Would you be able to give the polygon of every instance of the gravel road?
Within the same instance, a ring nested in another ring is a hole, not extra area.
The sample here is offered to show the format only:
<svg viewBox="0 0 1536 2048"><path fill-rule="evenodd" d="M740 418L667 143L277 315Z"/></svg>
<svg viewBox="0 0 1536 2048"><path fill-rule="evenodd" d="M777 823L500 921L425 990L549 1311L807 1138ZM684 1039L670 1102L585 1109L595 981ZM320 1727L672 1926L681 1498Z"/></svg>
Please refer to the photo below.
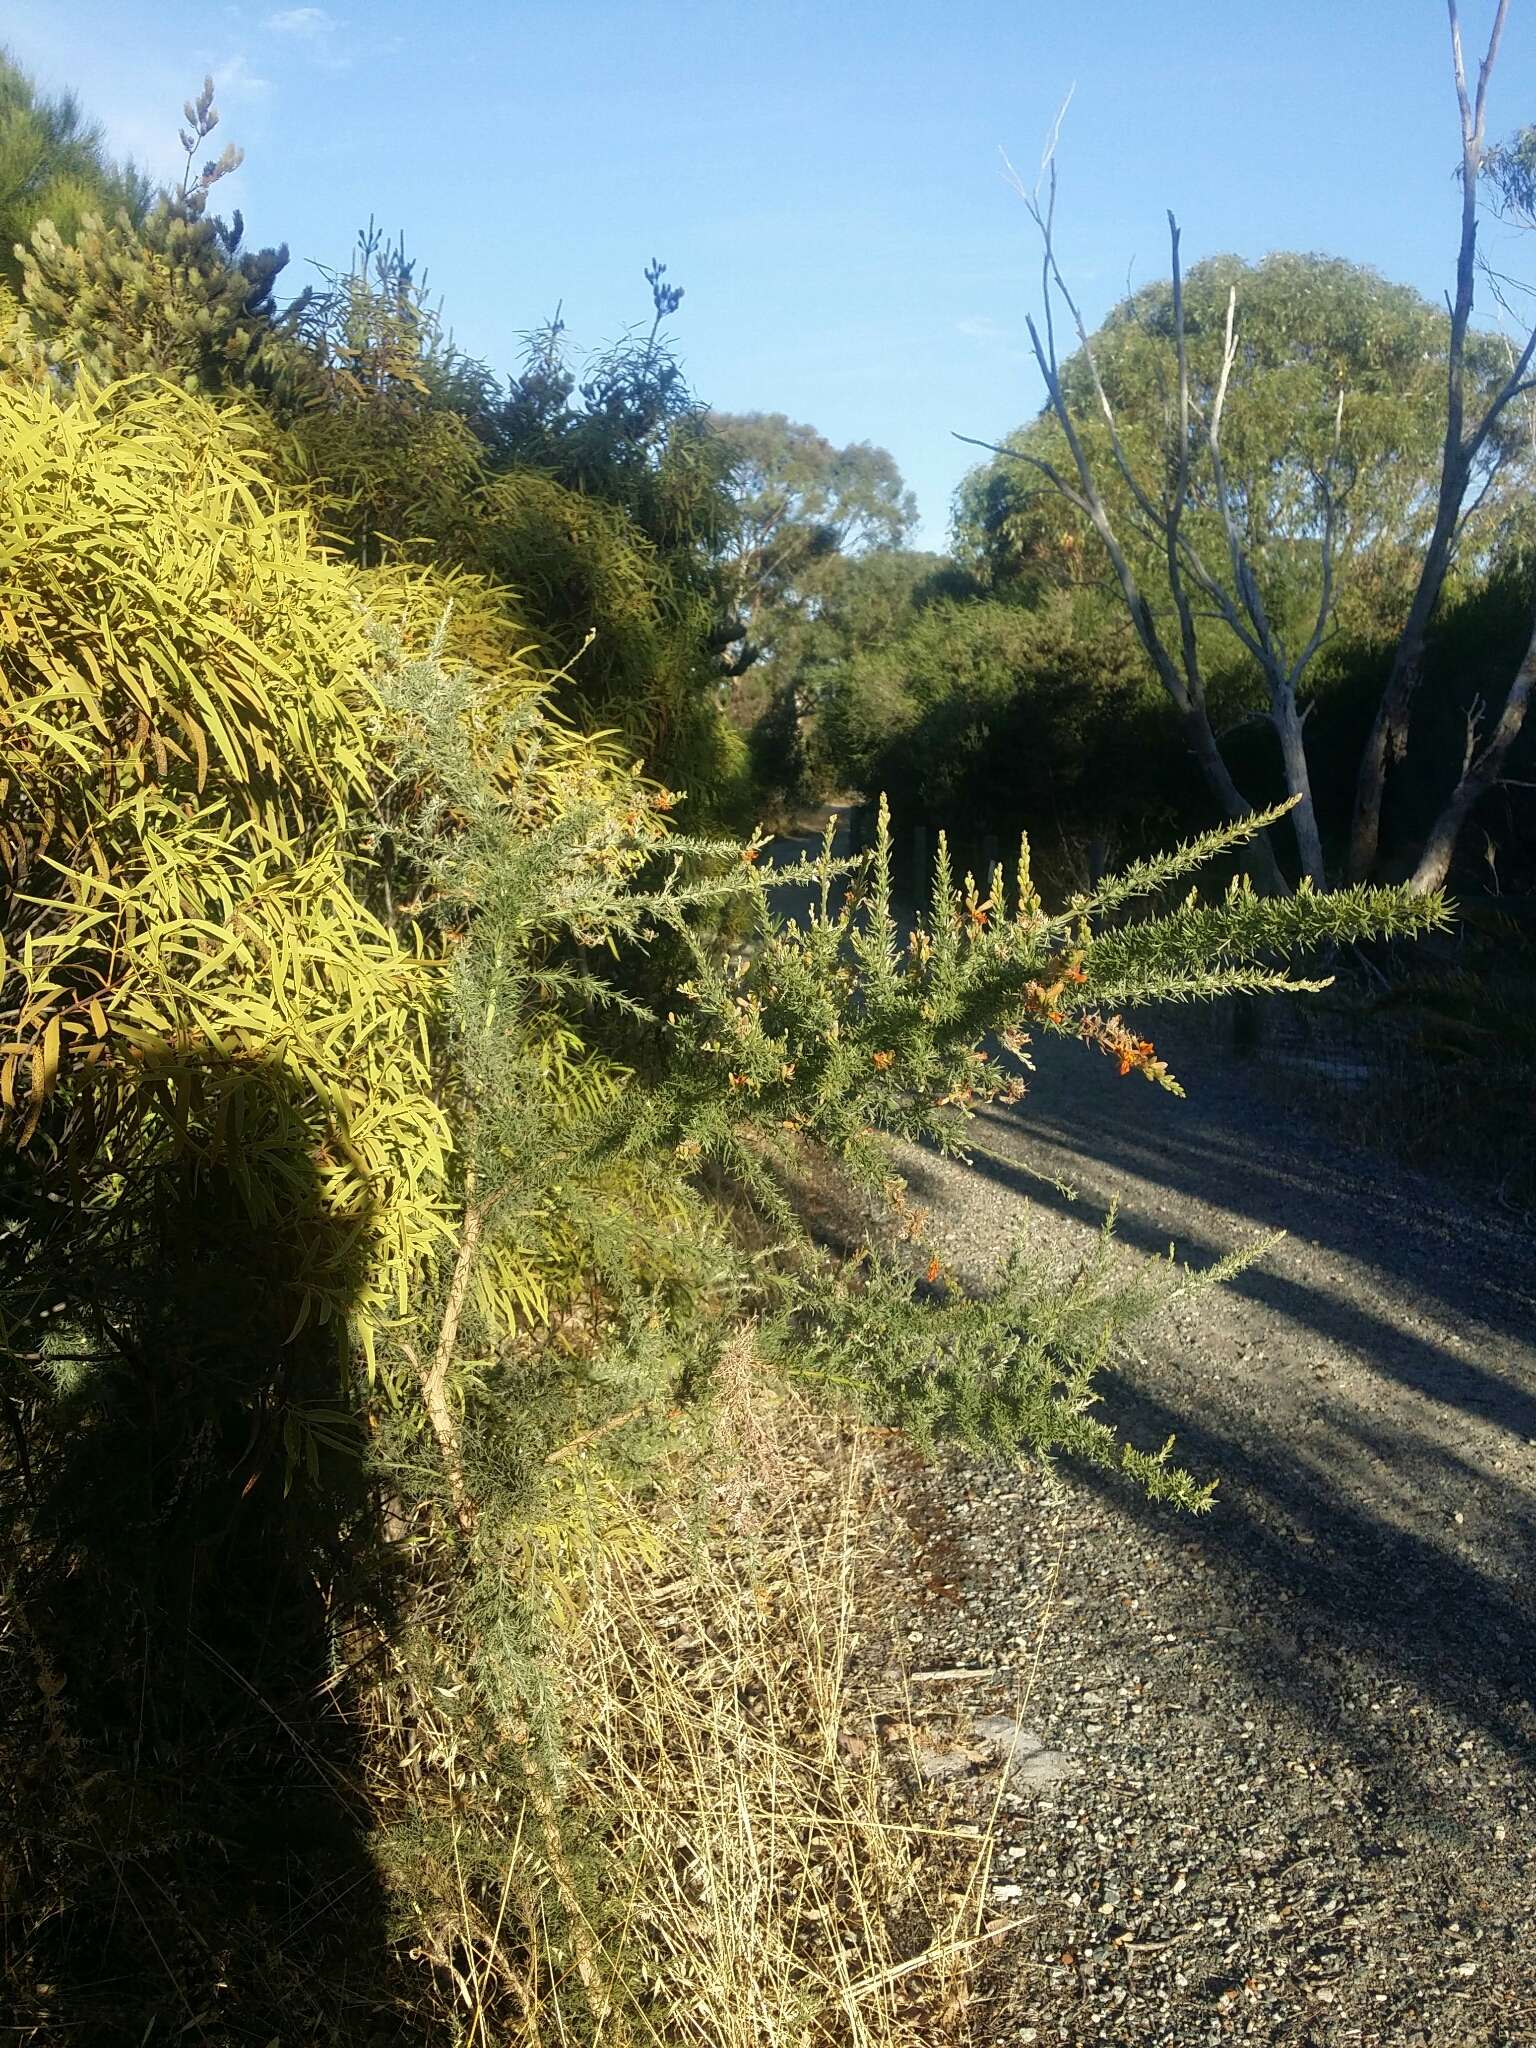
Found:
<svg viewBox="0 0 1536 2048"><path fill-rule="evenodd" d="M1255 1087L1253 1074L1213 1045L1162 1038L1191 1092L1180 1102L1075 1045L1049 1047L1025 1104L981 1119L977 1135L997 1156L966 1166L910 1154L909 1181L956 1263L979 1273L1022 1232L1044 1261L1080 1257L1115 1198L1122 1245L1201 1262L1277 1228L1286 1238L1226 1289L1180 1306L1105 1385L1106 1411L1149 1447L1175 1434L1184 1463L1221 1481L1215 1510L1199 1520L1147 1505L1116 1477L897 1459L890 1482L913 1546L896 1579L895 1647L928 1740L976 1749L976 1717L1013 1714L1044 1753L1002 1797L994 1905L1022 1925L977 2026L984 2043L1185 2044L1230 2041L1408 2048L1536 2045L1536 1313L1530 1238L1513 1222L1477 1214L1428 1181L1336 1144ZM976 1765L942 1790L986 1815L999 1771ZM1070 1201L1038 1176L1071 1183Z"/></svg>

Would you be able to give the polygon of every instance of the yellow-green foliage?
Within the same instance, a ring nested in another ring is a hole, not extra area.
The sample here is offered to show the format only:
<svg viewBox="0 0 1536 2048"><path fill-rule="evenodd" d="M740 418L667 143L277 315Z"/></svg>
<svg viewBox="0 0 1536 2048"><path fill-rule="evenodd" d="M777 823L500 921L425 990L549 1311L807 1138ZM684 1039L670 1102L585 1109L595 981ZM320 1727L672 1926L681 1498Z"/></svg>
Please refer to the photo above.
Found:
<svg viewBox="0 0 1536 2048"><path fill-rule="evenodd" d="M58 398L41 385L0 385L0 538L8 568L0 630L0 1138L94 1162L108 1193L147 1142L219 1160L241 1187L254 1221L289 1232L303 1313L348 1320L371 1357L377 1325L430 1305L432 1261L449 1233L453 1033L440 1025L443 976L464 912L414 900L392 925L369 896L368 861L400 750L400 713L380 699L380 679L412 649L435 648L430 674L465 664L452 715L466 748L509 793L520 834L577 820L541 873L553 922L529 929L534 950L598 879L630 868L665 833L666 796L638 778L618 736L582 733L534 704L547 685L503 592L471 573L396 560L364 572L321 551L304 505L272 487L259 429L240 415L146 378ZM591 1277L570 1205L539 1194L487 1243L476 1298L495 1341L547 1318ZM572 1027L534 1001L506 1020L524 1037L519 1093L555 1151L570 1117L610 1109L624 1074L589 1053ZM608 1193L655 1222L658 1200L621 1166ZM393 807L439 801L433 790L393 790ZM316 1200L332 1228L313 1229Z"/></svg>
<svg viewBox="0 0 1536 2048"><path fill-rule="evenodd" d="M693 798L693 814L742 821L751 800L745 744L724 717L703 656L709 611L699 593L678 587L654 546L623 509L580 494L537 472L516 469L491 480L472 503L467 558L516 593L515 606L537 634L543 662L568 674L567 694L578 702L586 719L619 726L657 772Z"/></svg>
<svg viewBox="0 0 1536 2048"><path fill-rule="evenodd" d="M302 403L276 441L285 480L310 487L324 506L325 526L360 564L427 547L452 552L455 540L462 546L468 502L483 480L482 451L468 427L456 414L432 404L425 394L402 382L374 392L361 387L351 372L309 366Z"/></svg>
<svg viewBox="0 0 1536 2048"><path fill-rule="evenodd" d="M160 1104L167 1140L222 1153L268 1221L282 1213L282 1161L302 1162L330 1216L349 1228L306 1238L311 1263L298 1265L309 1313L341 1310L337 1261L369 1255L361 1298L352 1291L365 1343L376 1315L400 1309L440 1230L446 1128L432 1097L421 1015L432 973L357 902L344 872L345 825L367 795L379 711L369 678L376 656L355 577L317 552L304 514L275 497L241 427L201 401L145 379L59 402L44 389L0 386L0 544L6 564L0 612L0 1121L9 1140L69 1146L75 1118L97 1158L112 1161L115 1131L140 1128L146 1099Z"/></svg>
<svg viewBox="0 0 1536 2048"><path fill-rule="evenodd" d="M423 646L440 635L440 654L448 664L461 663L503 683L506 709L514 699L528 697L547 686L547 677L535 664L538 637L520 616L514 594L472 571L400 555L369 571L364 583L369 614L378 625L393 630L407 646Z"/></svg>

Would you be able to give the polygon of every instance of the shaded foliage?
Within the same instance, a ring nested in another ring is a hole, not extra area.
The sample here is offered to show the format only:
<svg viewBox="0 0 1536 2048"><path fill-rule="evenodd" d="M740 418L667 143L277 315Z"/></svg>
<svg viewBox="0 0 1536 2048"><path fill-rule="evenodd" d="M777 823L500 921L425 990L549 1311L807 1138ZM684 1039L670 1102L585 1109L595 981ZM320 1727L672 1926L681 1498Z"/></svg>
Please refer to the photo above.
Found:
<svg viewBox="0 0 1536 2048"><path fill-rule="evenodd" d="M1059 879L1120 850L1143 850L1149 841L1199 814L1199 787L1167 726L1158 694L1124 616L1093 591L1059 591L1033 607L993 599L941 600L913 613L903 632L850 658L825 684L815 742L831 779L839 786L885 790L900 821L946 827L960 838L973 864L984 842L1002 843L1027 822L1043 863Z"/></svg>

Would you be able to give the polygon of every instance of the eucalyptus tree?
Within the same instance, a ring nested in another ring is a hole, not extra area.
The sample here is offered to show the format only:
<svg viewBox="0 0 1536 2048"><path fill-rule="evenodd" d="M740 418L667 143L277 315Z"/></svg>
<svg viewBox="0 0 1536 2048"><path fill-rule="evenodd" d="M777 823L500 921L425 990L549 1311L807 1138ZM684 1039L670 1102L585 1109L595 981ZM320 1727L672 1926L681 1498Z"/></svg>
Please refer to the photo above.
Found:
<svg viewBox="0 0 1536 2048"><path fill-rule="evenodd" d="M1461 133L1461 229L1454 290L1444 310L1360 267L1316 256L1211 259L1182 275L1179 228L1169 214L1172 278L1133 294L1090 336L1057 257L1054 137L1034 188L1014 177L1041 238L1040 311L1027 328L1047 397L1040 416L1007 440L961 494L962 533L993 580L1038 586L1108 572L1220 810L1236 818L1251 808L1224 758L1207 679L1235 650L1262 686L1262 717L1273 727L1290 796L1300 872L1317 883L1326 878L1305 742L1309 671L1324 642L1340 627L1393 648L1387 676L1359 761L1345 872L1358 879L1377 867L1388 772L1405 755L1432 622L1445 592L1489 565L1491 545L1533 476L1536 328L1514 342L1472 326L1479 274L1508 303L1477 250L1479 190L1492 190L1503 216L1536 226L1536 133L1526 128L1502 146L1487 141L1487 95L1510 4L1499 0L1475 85L1468 82L1456 0L1447 0ZM1463 822L1501 775L1536 685L1536 632L1493 722L1473 706L1461 762L1412 863L1415 886L1432 889L1444 879ZM1273 887L1279 872L1261 846L1258 864ZM1076 338L1070 354L1059 346L1058 329Z"/></svg>
<svg viewBox="0 0 1536 2048"><path fill-rule="evenodd" d="M710 420L732 466L732 512L720 531L717 551L720 575L732 609L735 635L727 650L726 673L740 676L766 652L794 618L816 610L825 589L847 557L898 547L916 517L916 506L889 452L864 441L839 448L813 428L778 414L715 415Z"/></svg>
<svg viewBox="0 0 1536 2048"><path fill-rule="evenodd" d="M1042 238L1042 317L1028 328L1047 394L1041 414L996 449L996 460L966 481L959 506L962 535L990 580L1015 587L1107 578L1119 594L1219 808L1233 818L1251 808L1223 755L1210 677L1236 663L1259 682L1260 716L1273 726L1291 796L1300 872L1320 884L1325 873L1304 742L1310 666L1332 631L1381 632L1407 602L1432 523L1447 335L1447 318L1421 296L1365 267L1316 255L1277 253L1253 265L1227 254L1182 270L1179 227L1170 219L1171 276L1131 294L1090 335L1056 257L1054 164L1047 164L1041 189L1024 193ZM1496 339L1469 337L1468 372L1486 389L1502 375ZM1057 339L1062 314L1078 345L1064 355ZM1491 490L1480 512L1491 528L1497 499Z"/></svg>

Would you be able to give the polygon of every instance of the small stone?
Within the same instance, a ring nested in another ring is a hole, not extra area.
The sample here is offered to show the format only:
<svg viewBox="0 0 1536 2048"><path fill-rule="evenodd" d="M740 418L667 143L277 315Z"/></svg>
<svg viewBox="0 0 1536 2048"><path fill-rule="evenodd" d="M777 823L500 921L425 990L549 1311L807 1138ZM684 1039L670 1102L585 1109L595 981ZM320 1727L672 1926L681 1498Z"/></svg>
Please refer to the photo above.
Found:
<svg viewBox="0 0 1536 2048"><path fill-rule="evenodd" d="M1018 1784L1038 1788L1055 1782L1068 1773L1069 1763L1064 1754L1046 1746L1041 1738L1006 1713L994 1713L975 1718L974 1726L977 1734L998 1752L1008 1779Z"/></svg>
<svg viewBox="0 0 1536 2048"><path fill-rule="evenodd" d="M925 1779L942 1781L964 1775L973 1767L974 1759L964 1751L919 1749L916 1754L917 1769Z"/></svg>

